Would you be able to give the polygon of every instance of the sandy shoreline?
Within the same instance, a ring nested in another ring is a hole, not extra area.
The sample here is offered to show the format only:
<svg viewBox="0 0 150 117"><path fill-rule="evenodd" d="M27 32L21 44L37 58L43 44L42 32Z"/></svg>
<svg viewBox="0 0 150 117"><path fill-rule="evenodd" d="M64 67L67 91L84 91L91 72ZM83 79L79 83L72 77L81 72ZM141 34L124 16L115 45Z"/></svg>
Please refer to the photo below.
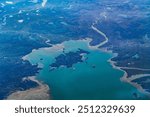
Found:
<svg viewBox="0 0 150 117"><path fill-rule="evenodd" d="M23 91L17 91L9 95L6 99L9 100L49 100L50 98L50 90L48 86L49 85L44 84L34 78L36 77L34 76L26 78L22 79L24 80L30 80L37 83L39 86L35 87L36 88L31 88L27 90Z"/></svg>
<svg viewBox="0 0 150 117"><path fill-rule="evenodd" d="M123 68L128 69L134 69L146 71L144 70L149 71L150 71L150 69L135 68L125 67L119 67L114 64L117 62L111 60L119 55L117 53L113 53L112 51L107 50L107 48L103 49L105 48L100 48L102 46L106 44L109 40L105 33L104 33L95 27L93 26L97 23L92 23L94 24L90 27L105 38L105 40L98 45L97 46L93 46L98 49L99 47L100 49L101 51L112 54L114 55L107 61L112 65L113 68L124 72L124 74L120 79L121 81L126 82L137 88L140 92L149 96L150 96L150 93L144 90L141 85L140 85L131 81L134 79L136 79L146 76L150 76L150 74L144 74L134 75L128 78L127 75L128 77L128 73L124 70L123 69ZM93 48L90 46L89 44L90 48Z"/></svg>
<svg viewBox="0 0 150 117"><path fill-rule="evenodd" d="M141 86L141 85L138 84L131 81L145 76L150 76L150 74L146 74L132 75L132 76L128 78L127 75L128 77L128 73L122 69L122 67L115 66L115 64L116 62L111 60L115 57L117 56L115 54L113 57L108 60L108 61L112 66L113 68L124 72L124 74L121 78L120 80L124 82L126 82L137 88L141 93L148 95L150 95L150 93L145 91Z"/></svg>

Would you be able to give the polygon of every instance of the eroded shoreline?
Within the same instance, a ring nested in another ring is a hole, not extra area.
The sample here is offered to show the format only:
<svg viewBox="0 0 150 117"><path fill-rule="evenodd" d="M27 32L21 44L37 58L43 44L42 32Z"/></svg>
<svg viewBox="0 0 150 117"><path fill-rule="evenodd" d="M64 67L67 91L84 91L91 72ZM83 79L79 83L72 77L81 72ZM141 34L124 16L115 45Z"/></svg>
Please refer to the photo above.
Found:
<svg viewBox="0 0 150 117"><path fill-rule="evenodd" d="M150 96L150 93L146 91L146 90L142 88L142 86L136 83L132 82L133 78L134 80L145 76L150 76L150 74L143 74L133 75L130 77L128 77L128 73L124 70L123 69L124 67L120 67L115 65L116 62L112 60L114 58L118 56L118 55L117 53L113 53L112 51L107 50L107 48L105 49L100 49L101 51L105 51L104 52L113 54L113 55L108 61L112 66L114 69L117 69L123 72L124 72L124 74L121 78L120 80L124 82L126 82L137 88L140 92L149 96ZM93 31L94 30L105 38L105 40L98 45L96 46L99 47L100 47L107 43L109 39L108 38L105 34L106 33L101 32L100 30L95 27L94 28L95 22L92 26ZM127 69L140 69L142 68L135 68L125 67ZM150 71L150 69L142 69L143 70Z"/></svg>
<svg viewBox="0 0 150 117"><path fill-rule="evenodd" d="M17 91L9 95L6 99L9 100L47 100L51 99L50 94L50 90L48 86L49 85L44 84L37 80L36 80L35 76L31 76L33 77L29 77L22 79L25 80L30 80L37 83L39 86L35 87L36 88L31 88L27 90L23 91Z"/></svg>

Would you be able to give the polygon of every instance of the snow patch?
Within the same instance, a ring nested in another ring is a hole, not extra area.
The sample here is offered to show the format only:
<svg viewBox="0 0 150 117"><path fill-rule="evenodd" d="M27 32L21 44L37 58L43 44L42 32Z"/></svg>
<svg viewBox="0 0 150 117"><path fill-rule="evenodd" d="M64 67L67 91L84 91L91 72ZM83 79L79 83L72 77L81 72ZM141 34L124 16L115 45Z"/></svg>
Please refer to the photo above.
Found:
<svg viewBox="0 0 150 117"><path fill-rule="evenodd" d="M13 2L11 1L7 1L4 3L9 4L13 4Z"/></svg>
<svg viewBox="0 0 150 117"><path fill-rule="evenodd" d="M45 6L48 0L43 0L42 5L41 3L42 7L46 7Z"/></svg>
<svg viewBox="0 0 150 117"><path fill-rule="evenodd" d="M25 21L23 20L18 20L18 23L23 23Z"/></svg>

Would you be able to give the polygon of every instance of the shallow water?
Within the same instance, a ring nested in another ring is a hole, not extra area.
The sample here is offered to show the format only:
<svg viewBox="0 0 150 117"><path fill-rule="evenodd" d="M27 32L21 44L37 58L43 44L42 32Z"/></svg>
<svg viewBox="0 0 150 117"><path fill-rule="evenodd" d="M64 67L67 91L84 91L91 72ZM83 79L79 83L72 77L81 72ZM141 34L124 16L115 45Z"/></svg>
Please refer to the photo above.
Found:
<svg viewBox="0 0 150 117"><path fill-rule="evenodd" d="M44 82L49 85L51 92L50 92L53 99L134 99L133 93L135 93L135 92L140 95L136 88L124 82L120 81L120 79L123 75L123 72L119 70L113 69L109 62L106 62L113 56L110 54L102 52L99 50L90 49L88 45L88 42L78 40L80 41L71 41L65 42L60 46L64 47L66 52L75 51L79 50L78 49L78 48L83 49L90 52L91 53L85 56L88 57L87 62L78 63L73 65L73 68L60 67L52 71L50 71L50 67L49 65L55 61L55 57L61 54L63 50L62 48L58 49L54 49L54 47L48 48L50 49L41 49L34 51L27 56L27 59L33 64L41 63L44 67L43 68L37 76L38 79ZM95 68L91 67L95 64ZM42 61L39 59L43 59Z"/></svg>

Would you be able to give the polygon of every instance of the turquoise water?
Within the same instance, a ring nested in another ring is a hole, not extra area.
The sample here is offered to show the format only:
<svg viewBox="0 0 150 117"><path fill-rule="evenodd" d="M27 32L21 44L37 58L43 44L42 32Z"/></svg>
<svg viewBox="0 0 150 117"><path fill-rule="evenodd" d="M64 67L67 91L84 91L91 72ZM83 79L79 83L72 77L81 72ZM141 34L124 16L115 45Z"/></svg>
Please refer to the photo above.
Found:
<svg viewBox="0 0 150 117"><path fill-rule="evenodd" d="M27 58L32 64L36 64L39 63L43 65L43 68L37 76L38 79L49 85L50 89L50 92L52 99L134 99L133 94L134 92L138 93L136 88L135 88L129 84L120 81L120 79L123 75L123 72L119 70L113 69L109 62L107 62L112 56L111 54L105 53L95 49L90 49L87 43L89 42L81 41L67 41L69 42L65 42L61 45L58 45L56 46L60 46L60 49L54 49L57 47L52 47L48 49L41 49L34 51L30 54L29 54ZM85 56L87 56L88 57L87 64L85 62L81 63L73 64L73 68L69 68L61 67L55 70L51 71L49 65L53 62L55 61L55 57L62 53L62 51L61 46L65 48L66 52L73 51L77 51L79 47L80 48L90 52L90 54ZM92 64L93 65L97 66L94 68L92 68ZM43 58L43 60L42 61L39 59Z"/></svg>

